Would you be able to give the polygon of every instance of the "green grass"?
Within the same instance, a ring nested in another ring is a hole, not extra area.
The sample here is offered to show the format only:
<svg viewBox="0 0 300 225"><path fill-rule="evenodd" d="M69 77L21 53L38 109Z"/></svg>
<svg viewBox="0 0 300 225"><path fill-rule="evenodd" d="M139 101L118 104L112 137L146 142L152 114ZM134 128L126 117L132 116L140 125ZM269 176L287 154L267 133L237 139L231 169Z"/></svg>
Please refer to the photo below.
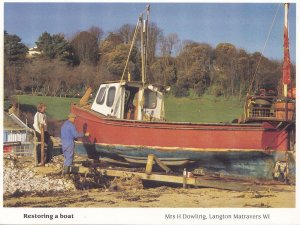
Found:
<svg viewBox="0 0 300 225"><path fill-rule="evenodd" d="M167 120L185 122L230 122L234 119L238 118L242 115L243 103L242 101L239 101L237 97L226 98L222 97L216 97L209 95L204 95L203 97L191 99L192 98L176 98L172 96L168 96L165 100L165 104L166 118Z"/></svg>
<svg viewBox="0 0 300 225"><path fill-rule="evenodd" d="M42 102L46 104L47 108L46 112L48 116L58 120L62 120L67 118L67 116L70 112L70 104L73 102L79 102L80 98L63 98L57 97L39 96L21 95L17 95L19 96L14 96L14 99L18 100L19 99L20 104L29 106L36 107L38 103Z"/></svg>
<svg viewBox="0 0 300 225"><path fill-rule="evenodd" d="M216 98L215 96L206 95L200 98L176 98L172 96L167 96L165 99L165 103L166 119L170 121L187 122L230 122L234 119L240 117L242 113L243 103L234 97L228 99L221 97ZM15 100L19 97L20 104L24 105L29 105L35 107L39 102L43 102L47 104L47 114L51 117L58 120L62 120L66 118L70 110L70 102L77 102L80 100L77 98L67 98L53 97L37 96L21 95L19 96L15 96Z"/></svg>

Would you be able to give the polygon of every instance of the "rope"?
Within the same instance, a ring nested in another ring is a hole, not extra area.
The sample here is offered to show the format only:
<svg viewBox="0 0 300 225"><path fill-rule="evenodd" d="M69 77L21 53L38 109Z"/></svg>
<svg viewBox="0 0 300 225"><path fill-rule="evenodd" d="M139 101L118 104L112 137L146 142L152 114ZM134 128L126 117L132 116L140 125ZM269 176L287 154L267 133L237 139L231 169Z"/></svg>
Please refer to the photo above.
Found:
<svg viewBox="0 0 300 225"><path fill-rule="evenodd" d="M123 81L124 77L129 61L130 56L136 39L137 33L139 27L140 21L140 19L138 19L135 29L133 37L130 48L125 65L121 78L120 82L120 86ZM120 90L118 87L118 91L116 95L118 100L114 101L114 103L112 107L115 111L116 108L116 105L119 100L120 100L121 95L120 92L119 94ZM147 10L144 10L142 14L145 14L143 13ZM113 112L114 115L117 112ZM142 28L142 23L141 26Z"/></svg>
<svg viewBox="0 0 300 225"><path fill-rule="evenodd" d="M126 69L128 65L129 60L134 44L136 37L137 32L139 25L139 19L135 28L134 34L131 44L130 49L126 62L122 75L120 83L122 82L126 71Z"/></svg>
<svg viewBox="0 0 300 225"><path fill-rule="evenodd" d="M268 33L267 39L266 40L261 54L259 60L254 74L247 93L250 93L251 90L256 76L258 71L258 69L260 65L261 60L266 47L268 41L272 30L279 10L280 5L279 3L274 17Z"/></svg>

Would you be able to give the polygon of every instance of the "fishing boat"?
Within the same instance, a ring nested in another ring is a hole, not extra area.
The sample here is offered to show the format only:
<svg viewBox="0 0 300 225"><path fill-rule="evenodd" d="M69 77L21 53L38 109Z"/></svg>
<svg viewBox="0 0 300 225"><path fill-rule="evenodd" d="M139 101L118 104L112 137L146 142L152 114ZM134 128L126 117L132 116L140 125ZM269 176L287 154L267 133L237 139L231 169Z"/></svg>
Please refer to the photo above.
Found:
<svg viewBox="0 0 300 225"><path fill-rule="evenodd" d="M120 81L101 83L91 106L86 103L91 91L90 87L79 104L71 104L71 112L77 115L75 123L78 130L90 132L90 137L76 141L76 151L81 154L87 154L91 157L103 156L126 161L130 163L145 163L149 154L153 154L162 161L170 165L182 166L187 163L210 172L228 174L243 177L249 177L257 179L272 179L280 177L286 178L295 174L295 97L288 94L291 89L287 22L288 12L288 4L285 4L285 21L284 34L285 38L283 75L284 91L283 96L264 90L252 95L247 95L243 117L237 123L195 123L166 121L164 113L164 95L169 91L168 87L146 83L146 77L147 41L144 41L148 28L149 6L147 12L146 20L141 16L134 35L140 30L141 41L142 81L132 81L124 78L128 62L127 62Z"/></svg>

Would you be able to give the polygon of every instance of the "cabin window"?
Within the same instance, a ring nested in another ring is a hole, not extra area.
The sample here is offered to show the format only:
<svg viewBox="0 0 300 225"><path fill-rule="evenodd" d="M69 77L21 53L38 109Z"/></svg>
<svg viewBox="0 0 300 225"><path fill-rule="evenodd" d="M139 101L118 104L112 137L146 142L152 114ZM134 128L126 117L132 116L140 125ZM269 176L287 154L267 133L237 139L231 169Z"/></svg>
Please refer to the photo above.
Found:
<svg viewBox="0 0 300 225"><path fill-rule="evenodd" d="M96 103L102 105L104 103L105 99L106 91L105 92L106 88L107 87L102 87L100 90L96 100Z"/></svg>
<svg viewBox="0 0 300 225"><path fill-rule="evenodd" d="M144 108L152 109L156 108L157 102L157 93L149 90L145 90L144 97Z"/></svg>
<svg viewBox="0 0 300 225"><path fill-rule="evenodd" d="M111 107L113 104L115 96L116 88L117 87L110 87L108 91L107 103L106 103L108 107Z"/></svg>

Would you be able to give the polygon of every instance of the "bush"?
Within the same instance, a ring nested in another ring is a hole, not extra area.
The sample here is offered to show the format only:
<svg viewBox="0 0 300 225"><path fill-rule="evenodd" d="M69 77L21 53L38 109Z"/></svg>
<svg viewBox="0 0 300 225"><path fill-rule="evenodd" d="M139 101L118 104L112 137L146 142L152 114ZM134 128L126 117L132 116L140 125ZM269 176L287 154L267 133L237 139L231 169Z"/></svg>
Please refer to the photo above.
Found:
<svg viewBox="0 0 300 225"><path fill-rule="evenodd" d="M197 83L194 87L194 90L197 95L198 96L200 97L201 96L205 93L206 89L205 83L204 85L202 82Z"/></svg>
<svg viewBox="0 0 300 225"><path fill-rule="evenodd" d="M171 91L172 89L172 94L176 97L185 97L189 96L189 89L187 88L181 88L176 85L173 85Z"/></svg>
<svg viewBox="0 0 300 225"><path fill-rule="evenodd" d="M223 87L220 85L216 84L211 87L211 91L210 91L212 95L214 95L216 97L225 96L225 92Z"/></svg>
<svg viewBox="0 0 300 225"><path fill-rule="evenodd" d="M179 97L184 97L189 96L189 83L187 78L183 77L182 77L178 79L176 84L172 87L172 92L174 96Z"/></svg>

